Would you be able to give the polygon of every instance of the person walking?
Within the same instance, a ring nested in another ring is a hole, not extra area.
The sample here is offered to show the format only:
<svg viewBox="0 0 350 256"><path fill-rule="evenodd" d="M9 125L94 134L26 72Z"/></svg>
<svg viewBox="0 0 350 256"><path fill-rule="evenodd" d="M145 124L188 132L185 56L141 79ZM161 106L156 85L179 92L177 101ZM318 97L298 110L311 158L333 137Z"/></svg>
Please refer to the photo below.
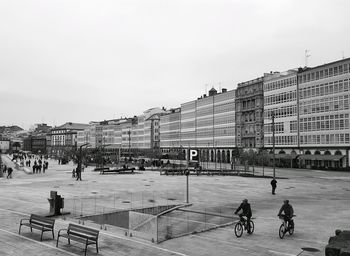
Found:
<svg viewBox="0 0 350 256"><path fill-rule="evenodd" d="M275 191L277 186L277 181L274 177L271 181L272 193L274 195L275 195Z"/></svg>
<svg viewBox="0 0 350 256"><path fill-rule="evenodd" d="M81 176L81 166L79 163L76 169L76 181L78 181L78 180L82 181Z"/></svg>
<svg viewBox="0 0 350 256"><path fill-rule="evenodd" d="M12 174L13 170L10 166L7 170L8 173L7 178L7 179L12 178Z"/></svg>

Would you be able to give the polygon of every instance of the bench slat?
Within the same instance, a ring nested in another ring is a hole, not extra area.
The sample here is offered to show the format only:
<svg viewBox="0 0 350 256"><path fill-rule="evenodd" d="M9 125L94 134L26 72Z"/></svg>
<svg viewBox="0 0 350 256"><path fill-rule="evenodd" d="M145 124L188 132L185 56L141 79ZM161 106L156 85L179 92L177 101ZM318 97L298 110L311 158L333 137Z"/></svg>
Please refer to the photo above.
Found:
<svg viewBox="0 0 350 256"><path fill-rule="evenodd" d="M55 221L55 220L50 219L45 217L33 214L31 214L30 218L30 222L37 221L37 222L41 222L47 224L53 225Z"/></svg>
<svg viewBox="0 0 350 256"><path fill-rule="evenodd" d="M82 243L86 243L87 242L86 239L70 235L66 234L62 234L59 236L69 239ZM87 244L95 244L97 240L93 240L89 239Z"/></svg>
<svg viewBox="0 0 350 256"><path fill-rule="evenodd" d="M93 236L97 236L99 234L99 230L97 230L90 228L86 227L73 224L69 224L68 228L68 232L75 231L79 233L83 233L88 234Z"/></svg>

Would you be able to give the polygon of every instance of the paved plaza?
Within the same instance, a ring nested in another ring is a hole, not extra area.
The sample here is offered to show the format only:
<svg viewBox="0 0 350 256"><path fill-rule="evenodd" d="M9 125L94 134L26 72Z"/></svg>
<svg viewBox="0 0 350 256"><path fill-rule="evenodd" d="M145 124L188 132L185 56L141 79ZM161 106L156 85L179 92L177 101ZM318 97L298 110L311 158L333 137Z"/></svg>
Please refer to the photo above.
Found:
<svg viewBox="0 0 350 256"><path fill-rule="evenodd" d="M255 226L255 231L253 235L244 234L240 239L235 237L232 225L220 227L206 232L192 234L173 239L157 244L146 239L126 236L124 231L108 227L100 230L100 255L185 255L192 256L215 255L296 255L301 252L301 247L311 247L319 249L319 253L304 253L300 255L324 255L324 248L335 229L350 230L350 173L303 170L276 169L278 180L276 195L271 195L270 179L229 176L190 176L190 201L193 205L189 209L219 213L223 216L231 215L243 198L248 198L252 207ZM71 173L73 164L59 165L54 161L50 161L49 170L44 174L30 174L15 170L12 179L0 178L0 255L83 255L83 244L73 244L69 247L63 239L58 248L48 234L44 234L44 241L40 243L40 236L37 230L31 234L27 228L22 228L22 234L18 235L19 220L33 213L47 215L49 211L48 198L52 189L65 198L65 210L72 213L56 219L55 231L67 227L69 222L79 223L75 217L80 212L85 213L107 212L113 209L125 209L157 204L184 203L186 199L186 176L161 176L158 171L146 171L138 174L112 175L100 175L89 167L82 174L83 181L75 181ZM277 216L278 211L284 199L289 199L295 210L295 233L291 236L287 235L282 241L278 236L278 229L281 223ZM88 251L88 255L96 255L93 245ZM272 175L269 168L265 173ZM11 163L4 157L5 162ZM262 171L256 167L257 172Z"/></svg>

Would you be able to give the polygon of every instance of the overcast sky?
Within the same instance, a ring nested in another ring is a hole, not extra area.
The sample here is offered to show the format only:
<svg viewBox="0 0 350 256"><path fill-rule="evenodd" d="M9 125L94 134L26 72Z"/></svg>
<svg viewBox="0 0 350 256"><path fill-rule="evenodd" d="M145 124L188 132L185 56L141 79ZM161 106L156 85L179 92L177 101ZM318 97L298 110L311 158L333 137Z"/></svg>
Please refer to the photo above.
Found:
<svg viewBox="0 0 350 256"><path fill-rule="evenodd" d="M102 120L137 115L152 107L178 108L181 103L196 99L212 87L234 89L238 83L262 76L264 72L285 70L305 65L305 49L311 50L307 66L315 66L350 56L350 1L346 0L163 0L83 0L79 1L71 0L0 0L0 125L16 124L26 129L35 123L45 122L51 125L60 125L68 121L86 123L93 120Z"/></svg>

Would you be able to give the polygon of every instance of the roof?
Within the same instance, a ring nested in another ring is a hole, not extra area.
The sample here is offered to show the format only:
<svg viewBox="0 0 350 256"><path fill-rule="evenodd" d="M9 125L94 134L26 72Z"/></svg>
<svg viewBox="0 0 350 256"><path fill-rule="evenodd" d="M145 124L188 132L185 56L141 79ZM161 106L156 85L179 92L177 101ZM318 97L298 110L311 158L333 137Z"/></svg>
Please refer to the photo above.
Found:
<svg viewBox="0 0 350 256"><path fill-rule="evenodd" d="M62 129L78 130L82 130L88 128L89 126L88 124L76 123L68 122L60 126L53 128L53 130Z"/></svg>
<svg viewBox="0 0 350 256"><path fill-rule="evenodd" d="M334 161L338 161L342 159L346 155L300 155L299 158L301 160L323 160Z"/></svg>
<svg viewBox="0 0 350 256"><path fill-rule="evenodd" d="M317 66L313 67L308 67L300 71L299 73L302 73L315 70L315 69L322 68L326 66L328 66L340 63L349 61L350 59L350 58L347 58L343 59L327 63Z"/></svg>

